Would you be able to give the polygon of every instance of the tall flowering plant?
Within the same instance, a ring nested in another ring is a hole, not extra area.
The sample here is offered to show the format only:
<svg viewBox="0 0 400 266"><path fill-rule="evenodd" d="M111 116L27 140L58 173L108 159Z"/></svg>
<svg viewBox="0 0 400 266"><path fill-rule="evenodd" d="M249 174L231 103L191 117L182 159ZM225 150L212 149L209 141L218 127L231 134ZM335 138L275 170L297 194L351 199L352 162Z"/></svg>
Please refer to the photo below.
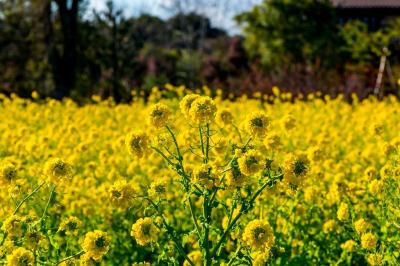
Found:
<svg viewBox="0 0 400 266"><path fill-rule="evenodd" d="M168 208L168 200L162 196L166 191L165 185L158 180L154 180L147 194L139 196L154 210L150 216L139 219L132 227L132 235L141 246L161 241L161 235L171 240L185 265L214 265L225 263L229 265L267 260L273 247L275 238L272 228L266 218L254 219L246 225L241 236L235 238L239 229L243 227L242 223L254 217L251 213L257 200L267 188L271 188L284 179L282 170L273 171L271 166L272 162L253 141L266 137L271 120L264 112L256 112L249 115L241 130L235 124L233 114L226 109L219 110L213 100L209 97L192 94L184 97L180 103L181 112L191 133L189 144L185 146L178 142L178 134L174 131L172 113L168 106L160 103L153 105L149 114L149 123L155 130L155 137L168 138L170 145L165 142L152 142L149 134L142 132L133 132L127 138L126 142L129 152L137 159L145 157L151 150L162 157L178 178L184 197L185 210L191 218L192 224L190 230L186 231L174 226L168 217L174 217L174 210ZM308 168L308 161L293 158L287 164L288 182L299 185ZM223 251L228 240L233 237L236 249L229 258ZM189 248L185 247L184 242L185 236L194 234L194 244ZM237 133L230 140L225 133L232 129ZM158 193L160 197L153 197Z"/></svg>

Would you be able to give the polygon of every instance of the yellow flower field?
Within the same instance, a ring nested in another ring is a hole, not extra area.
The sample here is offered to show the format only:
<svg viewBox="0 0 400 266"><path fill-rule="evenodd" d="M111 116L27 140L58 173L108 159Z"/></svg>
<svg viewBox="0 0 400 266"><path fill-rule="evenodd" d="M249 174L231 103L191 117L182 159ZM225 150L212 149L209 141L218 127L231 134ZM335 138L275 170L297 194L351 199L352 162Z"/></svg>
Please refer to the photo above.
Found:
<svg viewBox="0 0 400 266"><path fill-rule="evenodd" d="M310 95L304 100L290 100L291 96L274 89L275 97L243 97L233 101L203 94L186 94L184 88L170 88L166 94L155 89L146 104L139 97L129 104L117 105L110 100L102 101L94 97L91 103L79 105L70 100L28 100L15 97L0 96L0 181L1 185L0 232L0 263L6 265L268 265L400 265L400 104L395 97L387 97L381 101L371 98L360 102L354 99L351 105L340 97L333 99Z"/></svg>

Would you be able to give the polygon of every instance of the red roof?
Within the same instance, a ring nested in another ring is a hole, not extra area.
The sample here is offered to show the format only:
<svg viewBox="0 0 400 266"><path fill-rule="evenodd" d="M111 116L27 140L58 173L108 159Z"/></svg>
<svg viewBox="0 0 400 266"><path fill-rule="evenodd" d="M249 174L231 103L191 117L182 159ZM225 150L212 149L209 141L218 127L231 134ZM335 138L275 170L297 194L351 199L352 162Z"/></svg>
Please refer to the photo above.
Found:
<svg viewBox="0 0 400 266"><path fill-rule="evenodd" d="M332 4L336 7L343 8L400 8L400 0L331 0Z"/></svg>

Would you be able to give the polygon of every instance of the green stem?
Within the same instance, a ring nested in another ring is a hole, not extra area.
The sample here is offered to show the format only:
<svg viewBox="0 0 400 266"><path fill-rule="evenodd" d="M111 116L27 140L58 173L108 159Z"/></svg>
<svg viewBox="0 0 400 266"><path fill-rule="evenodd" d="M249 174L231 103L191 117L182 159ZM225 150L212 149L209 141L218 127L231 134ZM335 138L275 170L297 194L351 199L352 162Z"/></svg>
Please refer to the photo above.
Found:
<svg viewBox="0 0 400 266"><path fill-rule="evenodd" d="M206 140L205 157L205 163L208 163L209 159L210 142L210 128L208 122L206 125Z"/></svg>
<svg viewBox="0 0 400 266"><path fill-rule="evenodd" d="M6 231L5 233L2 240L0 244L0 246L3 246L4 243L8 235L8 234Z"/></svg>
<svg viewBox="0 0 400 266"><path fill-rule="evenodd" d="M174 164L162 151L157 148L153 146L150 147L154 150L164 158L168 163L169 164L173 166L174 166Z"/></svg>
<svg viewBox="0 0 400 266"><path fill-rule="evenodd" d="M177 141L175 136L173 132L170 128L171 127L167 126L166 127L170 134L173 140L176 150L178 158L179 165L181 169L183 177L188 180L189 180L188 176L186 174L185 170L183 166L183 157L180 151L180 149Z"/></svg>
<svg viewBox="0 0 400 266"><path fill-rule="evenodd" d="M232 124L233 127L237 133L239 137L240 142L244 141L242 139L242 137L240 131L236 125Z"/></svg>
<svg viewBox="0 0 400 266"><path fill-rule="evenodd" d="M230 225L232 220L233 215L236 208L236 204L232 205L232 206L231 210L229 214L228 221L227 225Z"/></svg>
<svg viewBox="0 0 400 266"><path fill-rule="evenodd" d="M168 152L168 154L178 160L180 159L174 154L170 151L166 145L162 145L164 149Z"/></svg>
<svg viewBox="0 0 400 266"><path fill-rule="evenodd" d="M38 191L43 187L46 182L43 182L38 186L29 194L19 203L13 213L13 215L17 214L17 213L24 203L30 198ZM3 238L0 243L0 247L1 245L2 247L8 235L8 233L6 232L3 237Z"/></svg>
<svg viewBox="0 0 400 266"><path fill-rule="evenodd" d="M73 255L67 257L57 262L56 265L58 265L62 263L63 262L67 261L80 255L84 253L85 251L84 252L83 250Z"/></svg>
<svg viewBox="0 0 400 266"><path fill-rule="evenodd" d="M166 127L170 134L174 142L178 157L179 169L180 167L181 172L178 171L178 174L182 176L189 184L190 180L185 171L183 164L183 157L180 151L179 145L173 132L168 125ZM194 185L195 189L200 193L201 193L201 189L198 186ZM187 190L189 190L189 186L185 186L186 191ZM158 151L159 153L163 155L164 154L160 151ZM171 165L175 165L171 162L170 163ZM163 157L166 158L165 154Z"/></svg>
<svg viewBox="0 0 400 266"><path fill-rule="evenodd" d="M246 148L252 139L251 136L247 141L243 147L244 148Z"/></svg>
<svg viewBox="0 0 400 266"><path fill-rule="evenodd" d="M230 260L227 265L228 266L232 265L233 261L234 262L238 255L242 247L240 246L242 245L239 245L235 253Z"/></svg>
<svg viewBox="0 0 400 266"><path fill-rule="evenodd" d="M179 240L176 238L172 227L168 225L165 218L162 213L159 209L157 205L149 198L148 197L144 197L144 199L148 200L153 207L157 212L160 217L162 218L163 224L165 227L167 231L179 252L188 262L191 266L195 266L195 265L186 254L181 245Z"/></svg>
<svg viewBox="0 0 400 266"><path fill-rule="evenodd" d="M231 170L233 168L231 167L225 169L220 173L223 174Z"/></svg>
<svg viewBox="0 0 400 266"><path fill-rule="evenodd" d="M338 266L339 265L343 262L345 258L346 252L342 252L341 256L340 257L336 263L335 262L334 266Z"/></svg>
<svg viewBox="0 0 400 266"><path fill-rule="evenodd" d="M199 132L201 147L202 153L204 157L205 154L204 145L203 138L202 129L200 124L199 126Z"/></svg>
<svg viewBox="0 0 400 266"><path fill-rule="evenodd" d="M200 229L195 216L194 210L194 206L190 197L190 195L188 199L189 201L190 210L192 218L192 219L196 229L197 234L199 238L200 241L201 238Z"/></svg>
<svg viewBox="0 0 400 266"><path fill-rule="evenodd" d="M15 215L25 202L31 197L39 190L40 190L40 188L46 183L44 182L42 183L37 187L21 201L17 206L13 213L13 215Z"/></svg>
<svg viewBox="0 0 400 266"><path fill-rule="evenodd" d="M46 205L42 215L40 219L41 220L43 220L45 217L47 213L49 206L50 208L51 201L53 197L56 187L54 184L51 189L49 197Z"/></svg>
<svg viewBox="0 0 400 266"><path fill-rule="evenodd" d="M235 225L241 216L245 213L247 213L248 210L252 208L254 202L261 192L268 186L269 182L267 182L263 184L263 185L253 196L249 202L247 206L243 205L239 213L232 221L228 226L221 237L221 238L215 247L213 251L213 255L217 254L218 256L220 252L220 248L225 239L231 230Z"/></svg>
<svg viewBox="0 0 400 266"><path fill-rule="evenodd" d="M202 245L204 249L204 266L208 266L211 265L211 260L209 236L210 223L211 217L210 218L209 201L208 195L207 193L204 197L203 202L203 216L205 220L204 222L203 229L204 227L203 234Z"/></svg>
<svg viewBox="0 0 400 266"><path fill-rule="evenodd" d="M209 206L210 205L211 207L216 196L218 191L218 187L214 187L214 189L212 190L214 190L210 200Z"/></svg>
<svg viewBox="0 0 400 266"><path fill-rule="evenodd" d="M170 128L171 127L167 126L166 127L170 134L172 138L176 148L177 153L179 157L180 158L181 158L181 154L178 143L175 136L173 132Z"/></svg>
<svg viewBox="0 0 400 266"><path fill-rule="evenodd" d="M239 213L231 222L227 228L224 232L220 240L216 246L213 252L213 255L219 255L220 253L223 241L224 241L228 234L234 226L239 219L241 217L242 213Z"/></svg>

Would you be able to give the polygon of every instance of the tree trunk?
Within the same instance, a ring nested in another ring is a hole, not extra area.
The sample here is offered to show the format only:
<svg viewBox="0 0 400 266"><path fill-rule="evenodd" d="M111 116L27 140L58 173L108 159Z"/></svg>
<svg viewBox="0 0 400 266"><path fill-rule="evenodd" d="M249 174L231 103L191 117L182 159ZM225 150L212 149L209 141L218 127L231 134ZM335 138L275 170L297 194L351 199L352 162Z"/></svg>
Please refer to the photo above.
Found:
<svg viewBox="0 0 400 266"><path fill-rule="evenodd" d="M55 87L55 97L57 93L59 86L62 82L62 72L60 68L62 66L60 53L56 48L54 41L54 33L52 17L52 9L51 5L53 0L46 0L43 6L43 14L42 21L44 29L44 42L46 46L48 61L51 68L54 83Z"/></svg>
<svg viewBox="0 0 400 266"><path fill-rule="evenodd" d="M43 14L43 20L45 31L44 41L46 45L48 53L48 59L51 66L55 88L54 97L57 99L61 99L70 96L70 92L74 88L76 80L76 59L77 55L76 51L77 39L77 30L78 8L80 0L73 0L69 8L68 0L55 0L58 8L58 13L61 25L62 41L62 47L61 51L57 49L54 38L53 22L52 18L53 16L51 4L52 4L52 0L47 0L43 7L44 7Z"/></svg>
<svg viewBox="0 0 400 266"><path fill-rule="evenodd" d="M118 36L117 29L118 25L117 24L117 20L116 16L113 16L112 19L112 67L113 71L112 82L112 95L115 101L118 103L121 101L121 95L120 90L119 81L118 50Z"/></svg>

